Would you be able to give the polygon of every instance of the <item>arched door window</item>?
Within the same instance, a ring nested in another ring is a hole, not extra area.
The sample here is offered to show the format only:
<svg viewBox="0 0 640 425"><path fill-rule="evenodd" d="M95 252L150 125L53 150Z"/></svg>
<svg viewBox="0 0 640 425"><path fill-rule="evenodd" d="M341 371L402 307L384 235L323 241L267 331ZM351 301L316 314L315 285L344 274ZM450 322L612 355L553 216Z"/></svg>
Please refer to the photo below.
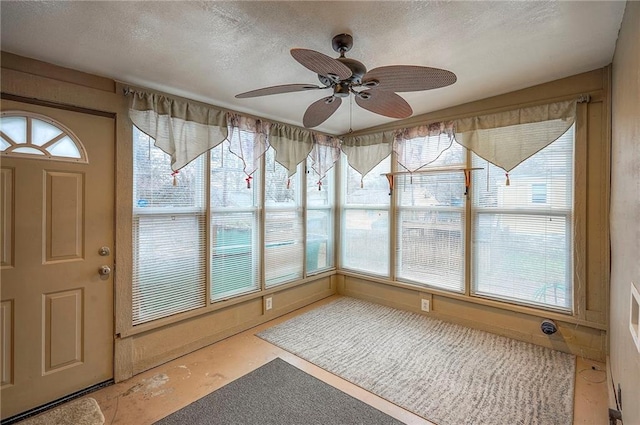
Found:
<svg viewBox="0 0 640 425"><path fill-rule="evenodd" d="M0 155L7 157L21 157L37 159L46 159L84 163L88 163L86 151L78 138L64 125L52 119L42 115L21 111L7 111L1 113L0 122Z"/></svg>

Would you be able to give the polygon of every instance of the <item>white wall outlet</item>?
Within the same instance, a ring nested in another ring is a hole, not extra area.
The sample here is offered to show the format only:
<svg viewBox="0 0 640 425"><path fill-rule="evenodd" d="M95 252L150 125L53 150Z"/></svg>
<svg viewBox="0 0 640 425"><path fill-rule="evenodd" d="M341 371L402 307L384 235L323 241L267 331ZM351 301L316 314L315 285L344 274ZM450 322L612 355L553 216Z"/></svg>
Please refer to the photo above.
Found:
<svg viewBox="0 0 640 425"><path fill-rule="evenodd" d="M426 299L422 299L421 302L421 310L427 312L431 311L430 310L430 300Z"/></svg>
<svg viewBox="0 0 640 425"><path fill-rule="evenodd" d="M271 310L272 308L272 297L269 297L265 298L265 310Z"/></svg>

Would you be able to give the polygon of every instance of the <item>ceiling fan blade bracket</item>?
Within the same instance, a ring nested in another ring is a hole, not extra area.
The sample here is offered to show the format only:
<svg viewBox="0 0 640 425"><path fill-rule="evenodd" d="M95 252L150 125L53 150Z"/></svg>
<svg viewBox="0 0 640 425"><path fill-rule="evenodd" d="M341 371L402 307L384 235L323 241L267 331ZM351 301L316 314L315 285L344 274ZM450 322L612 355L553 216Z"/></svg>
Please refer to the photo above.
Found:
<svg viewBox="0 0 640 425"><path fill-rule="evenodd" d="M335 82L340 82L340 78L337 74L333 73L327 73L326 76L330 81Z"/></svg>
<svg viewBox="0 0 640 425"><path fill-rule="evenodd" d="M362 83L361 86L369 88L375 88L375 87L379 86L380 82L379 81L375 79L371 79Z"/></svg>

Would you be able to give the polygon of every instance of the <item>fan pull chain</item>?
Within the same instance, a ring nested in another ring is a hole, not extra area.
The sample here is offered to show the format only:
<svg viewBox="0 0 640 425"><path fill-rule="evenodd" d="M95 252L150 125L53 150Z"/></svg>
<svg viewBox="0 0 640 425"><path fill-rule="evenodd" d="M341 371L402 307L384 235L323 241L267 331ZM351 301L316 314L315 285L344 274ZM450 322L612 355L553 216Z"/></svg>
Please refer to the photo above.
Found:
<svg viewBox="0 0 640 425"><path fill-rule="evenodd" d="M350 95L349 97L350 101L349 114L349 128L348 133L352 133L353 132L352 125L352 114L353 96Z"/></svg>
<svg viewBox="0 0 640 425"><path fill-rule="evenodd" d="M510 186L510 182L509 173L507 173L509 172L505 173L506 179L505 185L508 186Z"/></svg>

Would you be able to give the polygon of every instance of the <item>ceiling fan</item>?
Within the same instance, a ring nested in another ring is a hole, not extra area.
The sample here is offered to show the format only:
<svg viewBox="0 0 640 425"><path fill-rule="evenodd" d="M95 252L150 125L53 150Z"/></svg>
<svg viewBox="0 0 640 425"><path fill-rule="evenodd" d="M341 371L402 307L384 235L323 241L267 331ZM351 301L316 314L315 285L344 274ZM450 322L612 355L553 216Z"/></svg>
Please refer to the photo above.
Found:
<svg viewBox="0 0 640 425"><path fill-rule="evenodd" d="M421 91L443 87L456 83L457 78L455 74L446 70L428 67L404 65L394 65L375 68L367 72L366 66L358 61L344 56L352 48L353 40L351 34L340 34L332 38L332 49L341 55L335 59L314 50L295 48L290 50L291 56L301 64L317 74L322 86L307 84L289 84L267 87L238 94L235 98L249 98L284 93L328 89L332 89L334 93L311 104L307 109L303 118L303 125L308 128L316 127L329 118L339 107L343 98L353 94L356 102L360 107L380 115L393 118L407 118L413 114L411 106L395 92Z"/></svg>

